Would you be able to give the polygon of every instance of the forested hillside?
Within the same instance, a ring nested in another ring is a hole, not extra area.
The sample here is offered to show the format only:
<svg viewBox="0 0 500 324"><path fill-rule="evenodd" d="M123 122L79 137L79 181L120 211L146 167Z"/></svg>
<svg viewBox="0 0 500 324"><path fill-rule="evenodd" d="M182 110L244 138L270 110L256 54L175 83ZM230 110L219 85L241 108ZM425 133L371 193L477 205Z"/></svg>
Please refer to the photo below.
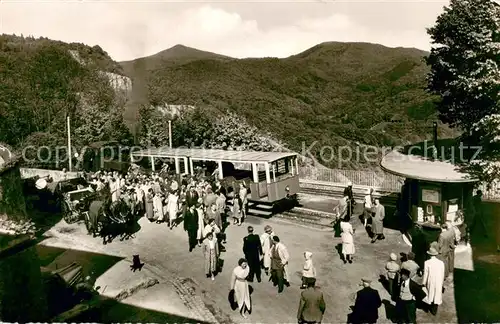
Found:
<svg viewBox="0 0 500 324"><path fill-rule="evenodd" d="M417 49L389 48L377 44L357 43L332 43L320 44L300 54L283 59L272 58L254 59L234 59L185 47L177 46L153 56L123 63L124 68L133 80L134 88L143 90L135 92L132 101L138 104L129 106L128 116L133 116L140 106L149 105L180 104L197 106L215 118L230 111L245 119L248 123L286 143L291 149L298 150L317 141L314 152L318 158L321 147L328 146L336 150L341 146L357 147L358 145L393 146L418 141L432 136L432 122L437 119L432 97L425 92L425 78L428 70L423 60L426 53ZM452 136L452 131L440 125L440 137ZM361 159L343 167L361 167L365 164ZM333 158L327 165L336 166L337 158Z"/></svg>
<svg viewBox="0 0 500 324"><path fill-rule="evenodd" d="M126 139L129 135L123 123L122 112L127 99L125 94L118 93L112 86L109 79L104 72L123 74L121 66L112 60L105 51L98 46L92 47L77 43L68 44L43 38L36 38L10 35L0 35L0 142L7 143L19 149L26 145L56 145L65 143L66 133L65 116L71 116L73 144L78 147L94 141L112 139Z"/></svg>

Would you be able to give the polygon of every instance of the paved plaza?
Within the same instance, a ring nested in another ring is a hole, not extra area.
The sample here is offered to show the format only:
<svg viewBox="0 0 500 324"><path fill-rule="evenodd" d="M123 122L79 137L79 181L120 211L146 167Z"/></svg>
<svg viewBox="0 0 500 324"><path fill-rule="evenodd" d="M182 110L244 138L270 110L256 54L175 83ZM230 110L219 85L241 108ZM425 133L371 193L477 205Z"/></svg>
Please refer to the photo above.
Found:
<svg viewBox="0 0 500 324"><path fill-rule="evenodd" d="M389 296L377 279L384 273L384 266L390 253L409 252L409 247L403 242L400 232L387 230L386 240L371 244L366 232L358 220L353 220L357 252L353 264L344 265L335 246L340 243L340 238L334 237L333 232L323 232L286 223L282 221L268 220L250 216L244 226L229 226L227 230L227 252L222 252L221 257L224 261L224 269L213 282L205 277L201 248L188 252L187 236L181 225L173 230L169 230L166 224L154 224L143 218L139 221L141 228L134 239L126 241L116 240L110 244L103 245L101 239L88 236L83 224L68 225L62 220L46 234L52 236L41 244L125 257L129 263L133 254L139 254L142 261L146 263L145 270L160 278L161 284L139 293L124 301L140 306L206 321L215 320L207 311L213 314L218 322L258 322L271 323L296 322L296 312L300 295L301 270L303 265L303 252L307 250L314 253L314 260L317 270L318 284L324 292L327 308L324 318L324 323L336 323L345 322L353 304L355 293L359 289L360 277L369 277L374 280L373 287L379 290L384 303L379 312L381 322L387 322L394 310L389 301ZM282 294L278 294L276 289L266 278L262 283L252 282L254 290L252 296L253 310L250 318L244 321L238 313L231 310L227 300L229 289L230 274L242 254L242 239L246 234L246 225L253 225L258 233L262 232L264 226L270 224L277 234L288 248L291 256L290 262L291 284ZM97 280L100 286L116 287L125 284L123 277L130 278L129 283L146 275L140 272L133 273L120 263L109 270ZM456 322L453 288L451 285L445 292L445 300L437 317L433 318L419 311L418 317L421 322ZM189 300L184 300L187 307L182 306L180 301L187 297L179 295L189 295ZM179 300L175 300L172 291L176 291ZM163 294L158 290L164 290Z"/></svg>

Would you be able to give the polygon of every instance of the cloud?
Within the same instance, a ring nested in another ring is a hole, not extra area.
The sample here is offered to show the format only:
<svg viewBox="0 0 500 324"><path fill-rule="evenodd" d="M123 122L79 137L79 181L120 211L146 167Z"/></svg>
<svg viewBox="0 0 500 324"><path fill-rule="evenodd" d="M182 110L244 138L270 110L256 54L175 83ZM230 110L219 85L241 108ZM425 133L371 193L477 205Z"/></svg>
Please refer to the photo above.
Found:
<svg viewBox="0 0 500 324"><path fill-rule="evenodd" d="M353 15L335 11L333 7L329 6L326 14L320 17L308 17L306 13L298 19L274 24L260 24L258 15L243 18L234 8L230 10L221 5L197 3L183 4L170 3L68 2L5 2L0 2L0 32L39 36L70 42L80 42L90 45L98 44L116 60L127 60L156 53L176 44L181 44L234 57L262 57L267 56L284 57L298 53L321 42L330 41L359 41L377 43L392 47L417 47L425 50L429 50L429 39L425 32L424 26L401 28L392 27L380 28L361 23ZM436 13L431 13L431 18L435 18Z"/></svg>

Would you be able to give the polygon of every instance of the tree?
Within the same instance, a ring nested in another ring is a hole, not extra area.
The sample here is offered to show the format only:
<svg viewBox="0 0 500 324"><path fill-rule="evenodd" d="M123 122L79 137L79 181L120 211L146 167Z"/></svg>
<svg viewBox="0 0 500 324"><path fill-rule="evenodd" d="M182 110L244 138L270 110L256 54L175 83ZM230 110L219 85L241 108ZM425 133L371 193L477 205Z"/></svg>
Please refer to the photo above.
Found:
<svg viewBox="0 0 500 324"><path fill-rule="evenodd" d="M213 149L245 150L260 151L271 151L282 148L282 144L274 140L268 135L262 133L255 127L248 124L245 119L233 113L229 112L225 114L217 113L208 107L205 108L197 107L193 109L187 109L172 119L172 141L174 147L199 147ZM163 115L158 109L150 105L143 105L140 110L140 128L139 141L142 146L148 147L152 146L157 147L168 145L168 118Z"/></svg>
<svg viewBox="0 0 500 324"><path fill-rule="evenodd" d="M162 114L154 107L150 105L142 105L139 110L139 122L140 126L139 137L139 144L144 147L160 147L166 145L168 145L169 141L168 136L168 120L162 116Z"/></svg>
<svg viewBox="0 0 500 324"><path fill-rule="evenodd" d="M483 117L479 122L475 123L471 133L474 137L478 147L481 147L476 157L469 163L463 165L462 169L481 181L489 185L496 180L500 178L500 114L493 114Z"/></svg>
<svg viewBox="0 0 500 324"><path fill-rule="evenodd" d="M491 0L451 0L450 4L438 18L434 27L428 29L428 33L432 39L433 48L426 60L431 69L428 78L428 90L432 93L437 95L441 98L436 104L442 121L453 127L459 127L469 133L483 117L500 112L500 6Z"/></svg>

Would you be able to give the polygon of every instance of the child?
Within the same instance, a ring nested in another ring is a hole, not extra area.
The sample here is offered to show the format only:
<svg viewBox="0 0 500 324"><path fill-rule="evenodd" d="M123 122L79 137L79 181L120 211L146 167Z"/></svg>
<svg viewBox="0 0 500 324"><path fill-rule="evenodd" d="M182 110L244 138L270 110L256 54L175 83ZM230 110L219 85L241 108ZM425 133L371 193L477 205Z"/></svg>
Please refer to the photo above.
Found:
<svg viewBox="0 0 500 324"><path fill-rule="evenodd" d="M304 256L305 260L302 273L302 284L301 289L303 289L307 288L307 283L316 279L316 270L313 263L312 257L312 253L308 251L306 251L305 253L304 251Z"/></svg>
<svg viewBox="0 0 500 324"><path fill-rule="evenodd" d="M390 261L386 264L385 268L387 272L386 276L387 280L388 288L389 293L392 299L395 299L395 293L394 295L396 285L398 281L398 275L400 268L400 266L397 261L398 259L396 254L392 253L390 255Z"/></svg>

